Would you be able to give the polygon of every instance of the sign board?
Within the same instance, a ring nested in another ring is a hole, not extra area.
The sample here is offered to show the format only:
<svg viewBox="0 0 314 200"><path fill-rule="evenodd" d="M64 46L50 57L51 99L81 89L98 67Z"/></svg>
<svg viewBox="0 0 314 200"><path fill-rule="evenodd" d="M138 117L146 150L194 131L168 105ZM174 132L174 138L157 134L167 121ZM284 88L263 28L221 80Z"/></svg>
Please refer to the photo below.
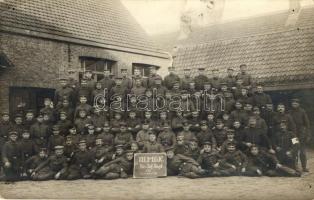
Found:
<svg viewBox="0 0 314 200"><path fill-rule="evenodd" d="M134 161L133 178L150 178L163 177L167 176L167 158L165 153L136 153L134 156Z"/></svg>

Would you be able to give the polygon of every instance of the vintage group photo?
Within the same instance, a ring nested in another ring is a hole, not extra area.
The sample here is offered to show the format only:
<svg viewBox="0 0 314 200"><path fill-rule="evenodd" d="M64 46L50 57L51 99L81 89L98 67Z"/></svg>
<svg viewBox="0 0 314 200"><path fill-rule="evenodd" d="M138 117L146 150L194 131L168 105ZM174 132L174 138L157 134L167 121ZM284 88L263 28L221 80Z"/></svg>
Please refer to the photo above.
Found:
<svg viewBox="0 0 314 200"><path fill-rule="evenodd" d="M287 199L314 200L314 193L314 4L312 0L0 0L0 199L185 199Z"/></svg>

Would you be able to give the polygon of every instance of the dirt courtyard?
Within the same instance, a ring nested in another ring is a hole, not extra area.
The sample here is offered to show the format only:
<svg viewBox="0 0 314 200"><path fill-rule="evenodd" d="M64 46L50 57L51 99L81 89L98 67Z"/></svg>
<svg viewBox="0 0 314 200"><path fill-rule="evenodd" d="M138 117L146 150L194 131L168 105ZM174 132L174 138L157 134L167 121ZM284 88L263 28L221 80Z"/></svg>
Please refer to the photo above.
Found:
<svg viewBox="0 0 314 200"><path fill-rule="evenodd" d="M176 199L180 200L189 199L248 199L252 200L257 199L270 199L301 200L305 199L310 200L314 200L314 152L309 153L309 167L311 172L304 175L300 178L284 178L258 177L254 178L248 177L236 177L214 178L192 179L172 177L153 179L131 179L107 181L108 180L90 180L33 182L28 181L7 185L2 182L0 184L0 193L2 198L11 198L18 199L22 198L33 199L117 199L121 200L126 199Z"/></svg>

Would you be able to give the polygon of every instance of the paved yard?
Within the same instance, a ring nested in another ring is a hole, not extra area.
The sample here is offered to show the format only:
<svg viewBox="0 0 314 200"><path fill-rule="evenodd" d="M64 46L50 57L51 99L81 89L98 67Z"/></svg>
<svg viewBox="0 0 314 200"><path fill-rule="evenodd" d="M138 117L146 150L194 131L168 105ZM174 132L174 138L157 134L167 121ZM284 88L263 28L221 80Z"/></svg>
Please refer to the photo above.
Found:
<svg viewBox="0 0 314 200"><path fill-rule="evenodd" d="M108 181L104 180L90 180L68 181L24 182L20 182L15 184L7 185L0 183L0 193L3 198L54 199L117 199L121 200L126 199L221 199L268 199L302 200L306 199L310 200L314 199L314 152L311 152L309 162L311 172L304 175L300 178L282 178L260 177L253 178L249 177L235 177L215 178L191 179L172 177L153 179L133 179Z"/></svg>

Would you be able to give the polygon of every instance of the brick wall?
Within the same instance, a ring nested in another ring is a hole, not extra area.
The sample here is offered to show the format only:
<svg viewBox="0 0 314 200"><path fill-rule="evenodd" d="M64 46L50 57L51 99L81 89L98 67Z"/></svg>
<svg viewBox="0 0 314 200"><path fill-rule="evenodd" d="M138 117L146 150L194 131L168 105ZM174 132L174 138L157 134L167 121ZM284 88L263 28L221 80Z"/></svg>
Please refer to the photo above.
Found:
<svg viewBox="0 0 314 200"><path fill-rule="evenodd" d="M0 75L0 109L8 110L9 106L9 87L15 86L24 87L55 88L59 74L68 68L75 68L79 69L81 67L79 57L82 56L88 56L100 58L110 58L117 61L117 72L122 67L127 66L130 70L133 63L140 63L161 66L160 73L164 75L169 64L169 60L147 56L98 48L78 45L43 39L24 36L0 32L0 50L3 51L12 62L15 68L7 69Z"/></svg>

